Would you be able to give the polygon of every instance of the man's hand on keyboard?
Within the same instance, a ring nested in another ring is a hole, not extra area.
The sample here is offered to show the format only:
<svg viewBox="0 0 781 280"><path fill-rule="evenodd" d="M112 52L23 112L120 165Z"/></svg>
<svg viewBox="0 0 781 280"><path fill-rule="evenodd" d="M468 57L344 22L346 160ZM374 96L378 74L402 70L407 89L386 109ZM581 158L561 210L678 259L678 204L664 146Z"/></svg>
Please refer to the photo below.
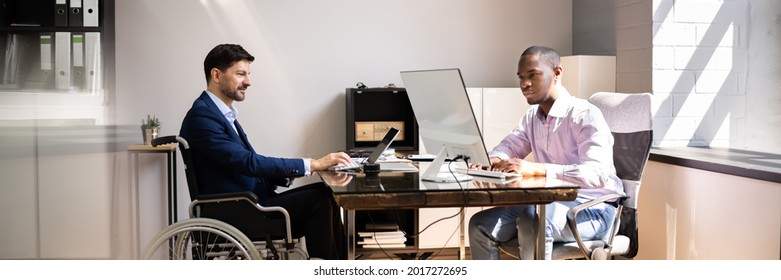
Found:
<svg viewBox="0 0 781 280"><path fill-rule="evenodd" d="M491 170L491 166L487 166L474 164L470 164L468 168L470 169L474 169ZM491 157L490 160L491 165L492 165L501 161L502 160L496 157Z"/></svg>
<svg viewBox="0 0 781 280"><path fill-rule="evenodd" d="M329 167L334 166L341 164L344 165L348 165L352 162L350 157L346 153L342 152L338 152L334 153L330 153L318 159L310 160L310 167L312 172L316 171L320 171L327 170Z"/></svg>
<svg viewBox="0 0 781 280"><path fill-rule="evenodd" d="M522 161L524 160L514 158L507 160L503 160L493 163L490 170L495 171L502 172L506 172L521 173Z"/></svg>
<svg viewBox="0 0 781 280"><path fill-rule="evenodd" d="M489 167L481 165L473 164L469 164L468 168L471 169L477 169L488 170Z"/></svg>
<svg viewBox="0 0 781 280"><path fill-rule="evenodd" d="M512 158L507 160L503 160L493 163L490 170L494 171L514 173L518 173L525 177L540 176L545 176L547 172L546 173L546 168L544 163L539 163L528 161L522 159L516 158Z"/></svg>
<svg viewBox="0 0 781 280"><path fill-rule="evenodd" d="M510 173L519 173L516 171L514 171L511 161L513 159L507 161L494 157L490 158L491 164L490 166L471 164L469 165L469 169L478 169L482 170L499 172Z"/></svg>

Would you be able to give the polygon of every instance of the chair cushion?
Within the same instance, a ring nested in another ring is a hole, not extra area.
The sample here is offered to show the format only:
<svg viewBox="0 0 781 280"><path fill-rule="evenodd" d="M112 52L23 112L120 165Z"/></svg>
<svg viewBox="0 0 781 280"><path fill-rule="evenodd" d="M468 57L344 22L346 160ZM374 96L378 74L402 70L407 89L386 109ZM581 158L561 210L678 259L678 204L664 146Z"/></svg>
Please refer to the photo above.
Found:
<svg viewBox="0 0 781 280"><path fill-rule="evenodd" d="M582 259L584 258L583 254L578 247L578 243L574 242L555 242L552 255L552 259L556 260L571 259ZM612 256L625 254L629 248L629 237L619 235L614 238L613 244L613 248L611 252ZM590 241L584 241L585 246L587 247L589 251L599 248L604 247L605 242L601 240L592 240Z"/></svg>

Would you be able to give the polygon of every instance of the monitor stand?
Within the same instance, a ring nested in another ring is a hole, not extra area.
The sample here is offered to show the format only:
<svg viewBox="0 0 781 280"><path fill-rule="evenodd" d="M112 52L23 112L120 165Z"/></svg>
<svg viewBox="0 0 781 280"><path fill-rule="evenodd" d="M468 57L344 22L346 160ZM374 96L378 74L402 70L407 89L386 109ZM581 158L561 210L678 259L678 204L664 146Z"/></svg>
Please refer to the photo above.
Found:
<svg viewBox="0 0 781 280"><path fill-rule="evenodd" d="M426 170L422 175L421 180L435 182L444 183L461 182L473 180L472 176L455 172L451 173L447 171L441 172L442 167L445 163L447 156L446 148L444 145L440 150L435 158L431 163Z"/></svg>

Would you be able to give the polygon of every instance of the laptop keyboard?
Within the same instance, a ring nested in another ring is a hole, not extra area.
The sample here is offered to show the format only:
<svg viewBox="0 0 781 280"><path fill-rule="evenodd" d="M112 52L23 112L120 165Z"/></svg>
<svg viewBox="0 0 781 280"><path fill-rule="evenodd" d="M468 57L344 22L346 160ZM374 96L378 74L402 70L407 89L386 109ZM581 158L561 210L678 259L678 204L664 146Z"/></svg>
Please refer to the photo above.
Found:
<svg viewBox="0 0 781 280"><path fill-rule="evenodd" d="M361 169L361 165L356 162L354 160L349 163L351 164L345 165L341 164L330 167L329 170L333 171L337 171L354 170Z"/></svg>

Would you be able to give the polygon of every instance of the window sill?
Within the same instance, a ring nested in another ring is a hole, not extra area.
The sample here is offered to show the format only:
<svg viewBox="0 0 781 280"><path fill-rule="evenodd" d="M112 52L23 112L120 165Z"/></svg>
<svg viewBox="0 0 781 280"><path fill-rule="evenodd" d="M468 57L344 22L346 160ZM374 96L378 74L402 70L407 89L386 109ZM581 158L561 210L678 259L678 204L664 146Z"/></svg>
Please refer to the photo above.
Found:
<svg viewBox="0 0 781 280"><path fill-rule="evenodd" d="M752 151L723 148L709 147L676 147L674 148L652 148L649 160L669 164L715 172L748 178L773 182L777 183L781 183L781 155Z"/></svg>

